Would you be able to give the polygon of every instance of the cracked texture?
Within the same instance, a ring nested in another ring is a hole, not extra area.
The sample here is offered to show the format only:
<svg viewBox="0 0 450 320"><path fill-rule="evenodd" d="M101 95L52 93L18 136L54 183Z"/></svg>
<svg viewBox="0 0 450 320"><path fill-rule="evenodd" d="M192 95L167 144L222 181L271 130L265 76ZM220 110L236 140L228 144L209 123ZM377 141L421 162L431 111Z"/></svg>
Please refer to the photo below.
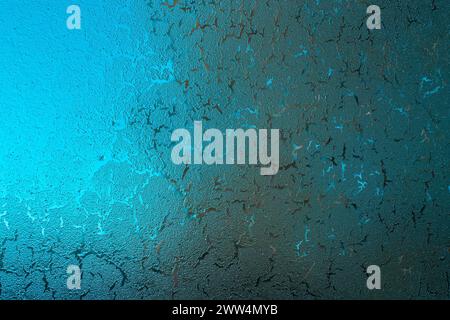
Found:
<svg viewBox="0 0 450 320"><path fill-rule="evenodd" d="M198 1L176 0L78 1L82 11L82 31L70 31L65 28L65 8L72 3L47 1L24 4L7 0L0 4L1 45L0 54L0 137L0 299L210 299L243 298L292 299L355 298L449 298L450 205L449 157L449 42L449 1L378 1L382 14L382 30L368 31L365 24L368 1ZM182 127L192 129L194 119L209 128L280 128L280 172L274 177L262 177L254 166L174 166L170 159L172 130ZM373 263L382 269L382 291L369 291L366 287L366 268ZM81 291L66 290L67 265L78 264L83 272Z"/></svg>

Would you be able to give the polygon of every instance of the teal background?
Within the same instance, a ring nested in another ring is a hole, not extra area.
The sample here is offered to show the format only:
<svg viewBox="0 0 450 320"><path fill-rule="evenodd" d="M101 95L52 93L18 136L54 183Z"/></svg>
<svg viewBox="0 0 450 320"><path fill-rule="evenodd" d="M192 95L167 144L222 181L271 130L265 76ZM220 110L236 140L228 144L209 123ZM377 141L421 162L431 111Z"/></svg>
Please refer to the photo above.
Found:
<svg viewBox="0 0 450 320"><path fill-rule="evenodd" d="M66 8L74 2L63 0L1 0L0 4L0 299L341 299L379 298L449 299L450 208L449 153L449 1L425 1L234 1L78 0L82 15L82 30L66 29ZM281 130L280 152L281 168L276 176L262 177L255 166L174 166L170 159L172 131L181 127L192 129L194 120L202 120L204 128L277 128ZM366 25L366 7L377 3L382 9L382 30L368 31ZM370 291L366 288L366 267L373 264L382 267L382 290ZM81 290L67 290L67 265L79 265L83 272Z"/></svg>

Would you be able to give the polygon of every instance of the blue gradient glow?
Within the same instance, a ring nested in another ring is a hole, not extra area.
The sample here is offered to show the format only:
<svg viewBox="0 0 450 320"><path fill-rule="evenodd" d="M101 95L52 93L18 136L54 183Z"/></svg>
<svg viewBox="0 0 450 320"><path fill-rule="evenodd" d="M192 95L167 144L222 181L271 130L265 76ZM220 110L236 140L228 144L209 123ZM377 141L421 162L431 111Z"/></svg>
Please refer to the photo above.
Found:
<svg viewBox="0 0 450 320"><path fill-rule="evenodd" d="M82 30L66 29L66 8L74 2L66 0L0 1L0 299L264 299L385 298L449 299L449 212L449 39L449 1L378 1L382 9L383 29L370 32L365 26L367 1L239 1L77 0L82 12ZM171 134L177 127L191 129L195 119L210 128L277 128L282 131L279 174L265 178L252 166L174 166L170 160ZM367 291L365 267L374 264L382 267L383 290ZM66 268L72 264L82 267L82 290L68 290Z"/></svg>

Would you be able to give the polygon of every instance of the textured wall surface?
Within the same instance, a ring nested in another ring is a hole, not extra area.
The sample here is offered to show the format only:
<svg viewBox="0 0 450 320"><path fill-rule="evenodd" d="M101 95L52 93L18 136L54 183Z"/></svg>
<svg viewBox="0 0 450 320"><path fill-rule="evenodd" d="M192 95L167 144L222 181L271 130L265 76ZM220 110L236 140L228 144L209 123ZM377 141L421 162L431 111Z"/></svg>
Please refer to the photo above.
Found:
<svg viewBox="0 0 450 320"><path fill-rule="evenodd" d="M0 299L188 299L242 298L303 299L346 298L450 298L450 288L449 68L449 0L375 1L382 9L382 30L366 29L366 7L373 3L365 0L303 1L77 0L82 12L82 30L66 29L66 9L72 1L32 1L6 0L0 4ZM192 129L194 120L201 120L207 128L277 128L281 130L279 174L263 177L255 166L176 166L170 161L172 131L180 127ZM367 265L380 265L382 272L382 291L366 289ZM69 264L79 265L83 273L81 290L68 290L66 269Z"/></svg>

